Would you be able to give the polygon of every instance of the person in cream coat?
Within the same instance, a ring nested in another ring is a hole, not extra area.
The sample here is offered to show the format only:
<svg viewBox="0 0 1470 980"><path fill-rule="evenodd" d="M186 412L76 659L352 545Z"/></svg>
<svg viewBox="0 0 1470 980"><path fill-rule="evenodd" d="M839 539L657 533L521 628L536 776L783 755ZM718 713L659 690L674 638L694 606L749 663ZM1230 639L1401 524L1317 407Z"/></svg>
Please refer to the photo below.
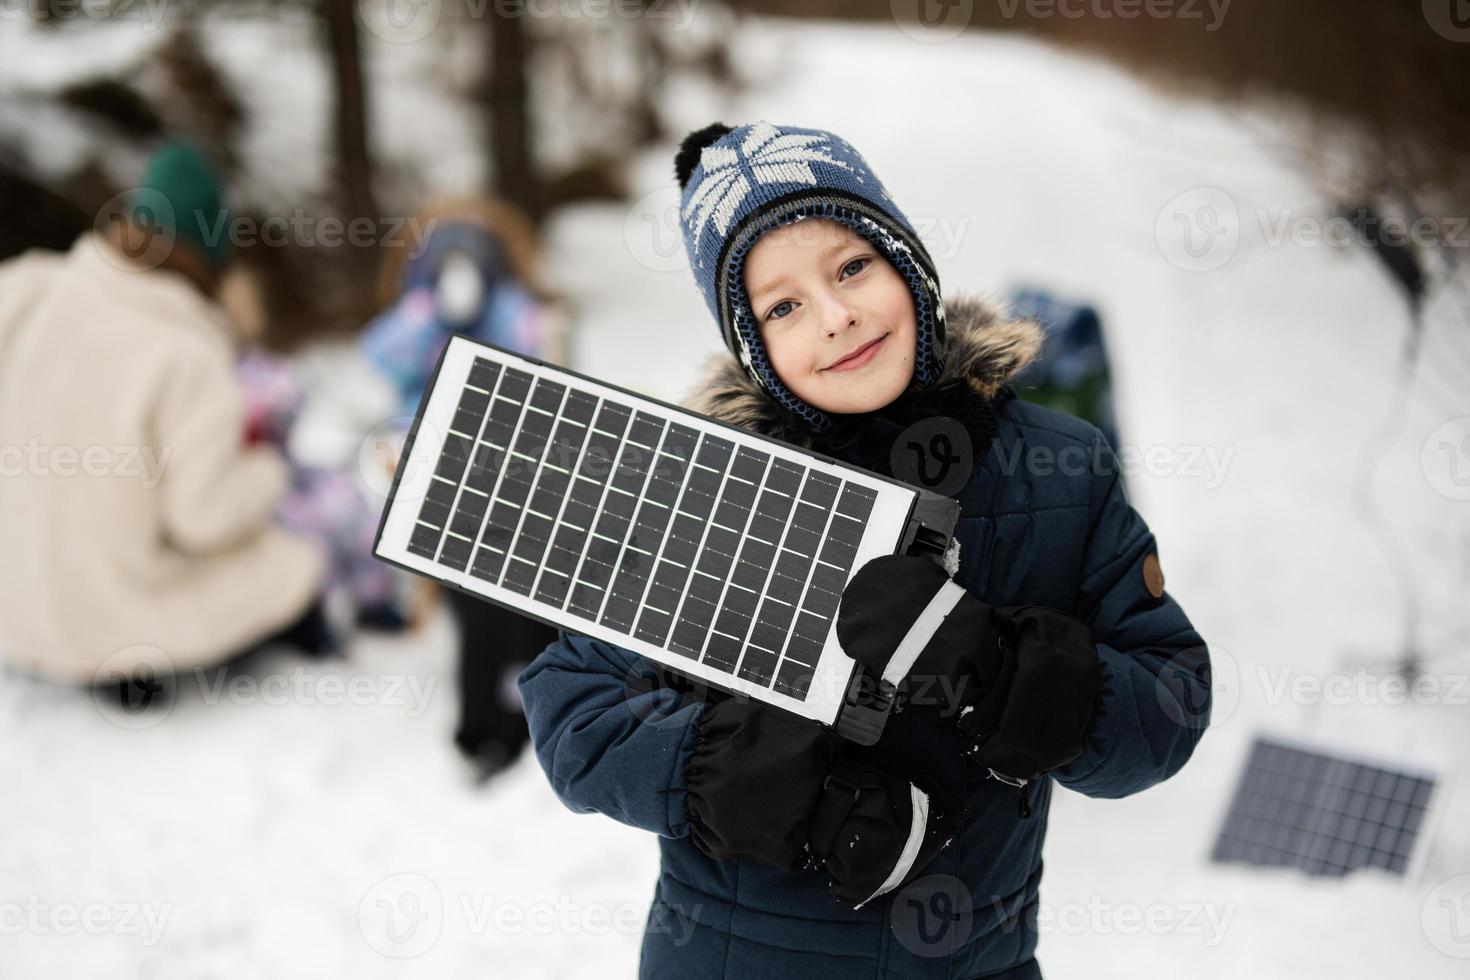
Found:
<svg viewBox="0 0 1470 980"><path fill-rule="evenodd" d="M218 211L218 188L202 156L184 144L161 149L125 214L106 230L84 233L66 254L33 250L0 265L0 655L39 673L81 683L128 676L141 665L162 673L218 663L320 615L317 597L324 564L315 544L272 526L272 510L286 487L287 467L272 449L245 445L245 409L231 369L235 354L225 312L212 298L228 243L200 235ZM171 219L159 225L160 209L139 207L138 199L168 202Z"/></svg>

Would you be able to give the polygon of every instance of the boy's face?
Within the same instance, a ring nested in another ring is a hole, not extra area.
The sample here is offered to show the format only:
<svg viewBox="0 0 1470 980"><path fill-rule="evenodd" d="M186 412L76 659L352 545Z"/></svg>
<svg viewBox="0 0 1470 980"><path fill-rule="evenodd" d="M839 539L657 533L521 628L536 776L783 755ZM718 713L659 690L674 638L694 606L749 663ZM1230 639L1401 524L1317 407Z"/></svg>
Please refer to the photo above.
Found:
<svg viewBox="0 0 1470 980"><path fill-rule="evenodd" d="M910 385L915 364L917 323L912 294L900 274L872 244L845 226L829 219L808 217L763 234L746 258L743 283L773 368L784 385L805 402L823 411L846 414L872 411L891 403Z"/></svg>

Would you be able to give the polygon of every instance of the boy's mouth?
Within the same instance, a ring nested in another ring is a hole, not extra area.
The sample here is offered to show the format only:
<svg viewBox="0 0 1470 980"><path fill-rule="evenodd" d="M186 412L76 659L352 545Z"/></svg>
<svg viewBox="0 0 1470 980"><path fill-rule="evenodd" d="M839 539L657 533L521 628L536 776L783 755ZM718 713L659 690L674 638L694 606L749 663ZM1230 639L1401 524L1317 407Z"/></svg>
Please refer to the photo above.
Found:
<svg viewBox="0 0 1470 980"><path fill-rule="evenodd" d="M841 371L855 369L862 366L871 360L887 337L888 332L878 338L865 344L827 367L823 371Z"/></svg>

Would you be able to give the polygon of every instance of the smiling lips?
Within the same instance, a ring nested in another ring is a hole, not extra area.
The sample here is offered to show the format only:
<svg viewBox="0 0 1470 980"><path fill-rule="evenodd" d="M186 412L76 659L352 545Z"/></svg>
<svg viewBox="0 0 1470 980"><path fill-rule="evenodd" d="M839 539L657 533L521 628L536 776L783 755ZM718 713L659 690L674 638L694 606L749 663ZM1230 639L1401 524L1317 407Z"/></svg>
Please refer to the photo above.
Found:
<svg viewBox="0 0 1470 980"><path fill-rule="evenodd" d="M856 369L871 361L889 334L884 335L864 345L848 355L824 369L828 371L842 371Z"/></svg>

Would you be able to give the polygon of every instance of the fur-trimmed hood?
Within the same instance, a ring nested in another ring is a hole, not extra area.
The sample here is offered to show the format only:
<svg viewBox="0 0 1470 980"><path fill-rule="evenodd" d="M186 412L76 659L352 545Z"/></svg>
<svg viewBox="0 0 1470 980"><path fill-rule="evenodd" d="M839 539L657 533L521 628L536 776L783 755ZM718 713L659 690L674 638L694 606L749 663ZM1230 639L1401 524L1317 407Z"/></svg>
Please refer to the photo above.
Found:
<svg viewBox="0 0 1470 980"><path fill-rule="evenodd" d="M964 377L975 391L988 399L1041 354L1045 332L1035 319L1011 319L1002 305L979 294L959 294L945 301L948 352L940 383ZM718 420L804 447L811 447L810 432L772 400L746 374L733 354L724 351L711 357L701 369L699 382L680 402L685 407Z"/></svg>

